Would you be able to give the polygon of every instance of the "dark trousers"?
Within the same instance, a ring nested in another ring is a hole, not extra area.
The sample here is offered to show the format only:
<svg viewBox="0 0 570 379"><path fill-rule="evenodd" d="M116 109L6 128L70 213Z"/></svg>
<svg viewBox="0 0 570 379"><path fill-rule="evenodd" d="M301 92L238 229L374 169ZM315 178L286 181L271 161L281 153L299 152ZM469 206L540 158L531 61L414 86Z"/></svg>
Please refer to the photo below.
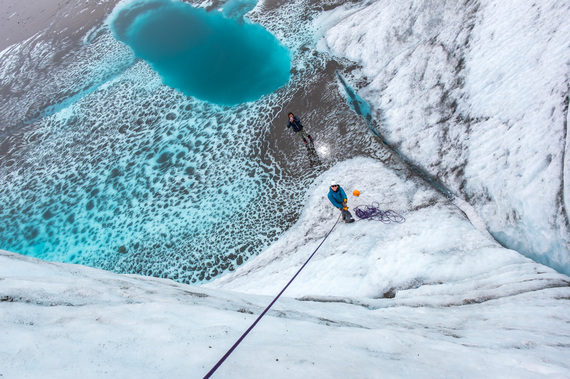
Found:
<svg viewBox="0 0 570 379"><path fill-rule="evenodd" d="M304 141L305 141L305 137L308 137L306 138L311 139L310 135L304 130L303 129L298 132L296 132L296 136L297 135Z"/></svg>
<svg viewBox="0 0 570 379"><path fill-rule="evenodd" d="M342 209L341 211L342 215L342 219L348 222L353 218L352 214L347 210Z"/></svg>

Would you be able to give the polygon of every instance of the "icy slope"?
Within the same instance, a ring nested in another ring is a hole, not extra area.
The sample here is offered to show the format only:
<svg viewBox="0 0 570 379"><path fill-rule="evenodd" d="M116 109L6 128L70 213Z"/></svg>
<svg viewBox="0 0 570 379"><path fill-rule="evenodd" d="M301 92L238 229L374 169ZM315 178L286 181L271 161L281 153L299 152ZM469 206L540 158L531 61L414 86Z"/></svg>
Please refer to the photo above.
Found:
<svg viewBox="0 0 570 379"><path fill-rule="evenodd" d="M570 377L570 336L568 308L570 299L570 279L513 251L504 249L481 236L451 204L427 189L415 191L410 182L383 168L376 160L359 158L339 164L321 176L308 194L301 219L276 243L237 272L208 285L217 289L184 285L167 280L130 275L120 275L82 266L47 262L5 252L0 252L0 374L7 378L98 378L104 376L119 378L199 378L206 374L255 319L306 258L335 221L336 214L324 199L327 181L334 176L348 189L357 188L362 192L361 199L349 199L351 205L372 200L406 213L406 223L395 226L363 221L338 225L315 257L280 300L213 376L219 378L357 377L362 378L393 377ZM244 292L228 291L230 287Z"/></svg>
<svg viewBox="0 0 570 379"><path fill-rule="evenodd" d="M516 282L543 269L515 251L506 249L486 237L473 226L464 214L447 199L417 180L388 169L379 161L367 158L356 158L338 164L315 180L306 200L306 205L298 222L267 250L234 273L203 286L263 294L275 293L306 259L333 225L338 213L326 197L330 180L334 178L339 181L349 196L349 207L379 202L381 209L393 209L406 217L406 223L385 225L379 222L361 220L354 224L340 223L321 248L322 253L316 255L304 274L288 291L293 296L363 297L377 299L395 295L398 300L418 291L435 292L448 295L445 301L459 304L466 302L479 302L502 296L492 291L499 273ZM351 195L355 188L362 193L358 198Z"/></svg>
<svg viewBox="0 0 570 379"><path fill-rule="evenodd" d="M348 58L361 66L361 71L354 71L352 81L358 83L359 95L372 105L382 122L378 129L385 139L405 156L473 205L485 221L490 232L503 244L565 273L570 273L570 234L568 218L568 164L567 143L569 66L570 4L551 0L538 3L530 0L506 2L488 0L460 2L452 1L386 0L339 7L322 15L317 32L322 36L319 47L335 56Z"/></svg>

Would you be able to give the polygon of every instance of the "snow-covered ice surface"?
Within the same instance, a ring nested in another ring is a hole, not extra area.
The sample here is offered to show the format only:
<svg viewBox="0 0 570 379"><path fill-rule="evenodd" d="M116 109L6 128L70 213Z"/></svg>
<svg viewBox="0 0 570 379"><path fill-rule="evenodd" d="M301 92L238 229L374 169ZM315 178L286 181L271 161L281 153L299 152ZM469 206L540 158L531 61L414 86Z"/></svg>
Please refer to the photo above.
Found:
<svg viewBox="0 0 570 379"><path fill-rule="evenodd" d="M428 188L418 188L371 158L357 158L336 165L319 177L309 192L299 221L275 244L232 274L198 288L164 279L115 274L83 266L48 262L5 252L0 253L0 315L0 374L7 378L97 378L102 376L152 378L203 377L243 333L304 262L336 220L337 212L326 201L327 182L336 177L346 190L359 189L360 198L349 197L349 207L374 201L405 214L406 223L386 225L372 220L337 225L322 247L276 304L215 373L216 378L256 378L325 377L330 378L427 377L479 377L556 378L570 377L570 313L570 278L486 239L449 201Z"/></svg>
<svg viewBox="0 0 570 379"><path fill-rule="evenodd" d="M568 166L567 141L570 59L569 34L570 3L552 0L539 2L525 0L514 3L489 0L460 2L453 1L387 0L346 5L323 14L316 25L321 36L319 49L358 63L362 69L353 76L361 80L359 95L373 106L384 121L377 130L403 155L440 181L454 193L470 203L485 222L492 235L503 244L562 272L570 274L570 233L568 217Z"/></svg>

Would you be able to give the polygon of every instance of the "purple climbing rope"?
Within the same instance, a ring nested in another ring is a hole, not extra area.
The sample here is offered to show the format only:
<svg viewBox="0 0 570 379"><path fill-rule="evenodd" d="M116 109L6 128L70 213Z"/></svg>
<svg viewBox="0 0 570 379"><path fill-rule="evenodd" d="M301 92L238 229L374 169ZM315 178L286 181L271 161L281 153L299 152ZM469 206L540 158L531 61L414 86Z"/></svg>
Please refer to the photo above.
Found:
<svg viewBox="0 0 570 379"><path fill-rule="evenodd" d="M263 317L280 297L308 263L313 257L328 237L332 232L338 223L340 219L340 214L334 225L326 235L314 251L297 272L290 280L281 291L265 309L252 324L225 354L204 377L204 379L210 378L214 373L222 364L249 333Z"/></svg>
<svg viewBox="0 0 570 379"><path fill-rule="evenodd" d="M374 202L370 205L361 205L354 208L354 211L357 217L361 219L372 220L380 221L386 224L393 223L401 223L405 222L405 218L403 216L392 210L381 211L379 204L380 203Z"/></svg>

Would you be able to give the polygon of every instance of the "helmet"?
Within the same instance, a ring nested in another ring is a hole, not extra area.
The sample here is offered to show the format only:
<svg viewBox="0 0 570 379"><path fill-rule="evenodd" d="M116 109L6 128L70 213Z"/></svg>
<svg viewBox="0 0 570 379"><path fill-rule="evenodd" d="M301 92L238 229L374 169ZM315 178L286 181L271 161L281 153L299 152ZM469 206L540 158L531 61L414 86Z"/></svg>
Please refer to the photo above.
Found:
<svg viewBox="0 0 570 379"><path fill-rule="evenodd" d="M358 197L360 194L361 193L357 190L354 190L353 192L353 196L354 196Z"/></svg>
<svg viewBox="0 0 570 379"><path fill-rule="evenodd" d="M338 182L336 180L332 180L330 183L330 186L338 185Z"/></svg>

